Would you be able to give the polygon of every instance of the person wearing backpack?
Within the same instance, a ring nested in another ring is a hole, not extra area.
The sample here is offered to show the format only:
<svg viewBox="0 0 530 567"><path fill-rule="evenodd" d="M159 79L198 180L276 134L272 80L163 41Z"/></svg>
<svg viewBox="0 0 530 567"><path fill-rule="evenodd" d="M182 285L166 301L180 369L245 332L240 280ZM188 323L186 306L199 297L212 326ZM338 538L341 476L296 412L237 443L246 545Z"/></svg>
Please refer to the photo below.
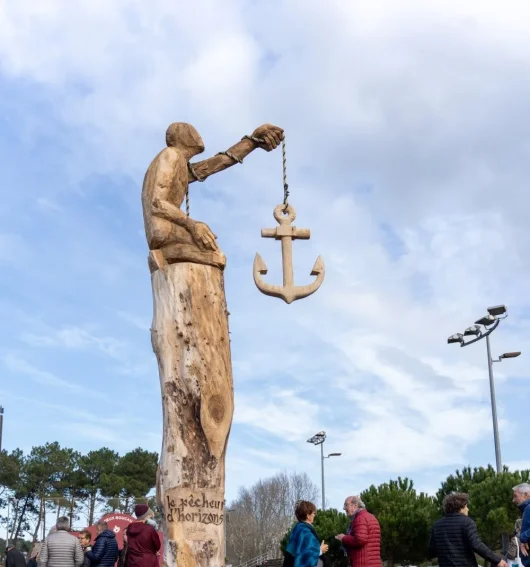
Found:
<svg viewBox="0 0 530 567"><path fill-rule="evenodd" d="M324 555L330 547L323 541L321 542L312 524L315 518L317 512L316 507L313 503L306 501L299 501L295 508L295 515L298 521L295 525L290 535L286 550L283 567L325 567L327 560Z"/></svg>

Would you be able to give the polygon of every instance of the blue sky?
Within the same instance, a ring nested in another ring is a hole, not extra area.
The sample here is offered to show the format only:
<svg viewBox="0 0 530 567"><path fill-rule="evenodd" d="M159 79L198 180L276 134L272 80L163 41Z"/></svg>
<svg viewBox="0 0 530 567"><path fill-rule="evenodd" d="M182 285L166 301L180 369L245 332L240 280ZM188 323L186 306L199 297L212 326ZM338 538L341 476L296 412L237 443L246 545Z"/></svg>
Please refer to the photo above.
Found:
<svg viewBox="0 0 530 567"><path fill-rule="evenodd" d="M269 267L268 282L281 279L279 244L260 238L260 228L273 226L272 209L282 200L281 153L255 152L240 165L191 188L191 216L211 225L227 258L226 287L230 313L236 406L227 462L227 497L235 497L238 487L285 469L306 472L320 484L319 451L304 441L319 430L328 432L327 450L344 456L326 462L328 504L338 507L345 496L399 475L412 477L419 488L433 492L445 476L458 467L494 463L485 344L463 349L446 345L447 336L472 324L491 305L507 303L511 315L491 338L494 354L520 349L524 356L495 366L503 460L515 466L530 466L520 441L528 422L530 333L528 197L529 159L529 9L523 1L413 1L275 0L263 4L246 0L135 3L129 0L5 1L0 8L0 161L4 206L0 208L0 402L5 408L4 446L25 448L55 440L84 452L105 445L123 452L138 446L160 450L161 418L158 373L149 338L152 303L140 201L143 172L164 144L165 129L172 121L189 121L201 132L208 156L225 149L265 121L286 129L291 202L297 210L297 226L311 228L311 241L294 243L296 283L307 283L314 260L321 253L328 273L318 294L289 306L258 293L252 279L252 259L258 250Z"/></svg>

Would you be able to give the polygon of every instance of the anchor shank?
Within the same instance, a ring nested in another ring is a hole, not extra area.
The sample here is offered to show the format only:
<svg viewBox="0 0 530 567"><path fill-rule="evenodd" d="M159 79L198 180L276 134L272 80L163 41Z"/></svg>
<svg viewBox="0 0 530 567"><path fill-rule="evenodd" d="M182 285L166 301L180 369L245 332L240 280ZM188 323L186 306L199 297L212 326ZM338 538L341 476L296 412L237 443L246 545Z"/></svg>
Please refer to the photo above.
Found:
<svg viewBox="0 0 530 567"><path fill-rule="evenodd" d="M292 240L291 236L285 236L281 238L282 250L282 255L283 277L283 286L289 288L294 286L294 279L292 257Z"/></svg>

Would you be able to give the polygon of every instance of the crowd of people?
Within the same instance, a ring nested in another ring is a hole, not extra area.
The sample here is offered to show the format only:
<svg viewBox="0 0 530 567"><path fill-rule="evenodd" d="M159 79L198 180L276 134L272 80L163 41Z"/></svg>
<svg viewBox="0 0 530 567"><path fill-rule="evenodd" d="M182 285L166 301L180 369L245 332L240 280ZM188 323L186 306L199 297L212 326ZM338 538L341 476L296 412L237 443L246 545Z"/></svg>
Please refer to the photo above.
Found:
<svg viewBox="0 0 530 567"><path fill-rule="evenodd" d="M428 548L429 559L437 559L439 567L478 567L476 554L498 567L530 567L529 543L530 539L530 484L524 483L513 488L513 502L521 511L521 518L517 521L508 547L501 555L494 552L482 542L475 523L469 516L469 496L463 493L452 493L446 496L443 502L444 516L435 522L432 528ZM365 504L359 496L349 496L344 503L344 510L350 520L349 526L345 534L338 534L334 537L339 540L350 567L382 567L381 554L381 530L377 518L366 510ZM298 521L291 532L286 549L283 567L327 567L330 563L326 554L330 546L319 538L313 524L317 511L316 507L312 502L301 501L296 504L295 515Z"/></svg>
<svg viewBox="0 0 530 567"><path fill-rule="evenodd" d="M161 544L154 520L154 513L146 504L139 504L135 508L136 519L126 529L123 535L123 545L120 550L114 531L110 530L105 522L101 521L96 524L95 538L88 529L82 530L77 537L70 533L70 520L66 517L59 518L56 524L37 552L31 554L28 564L21 552L12 543L7 546L5 567L114 567L117 563L119 567L159 567L159 559Z"/></svg>
<svg viewBox="0 0 530 567"><path fill-rule="evenodd" d="M67 517L59 518L54 530L43 543L38 553L32 553L27 565L23 554L12 545L7 546L5 567L114 567L118 562L118 567L158 567L161 543L155 527L153 511L145 504L135 506L136 519L124 531L124 546L120 549L114 533L103 520L96 524L96 535L94 539L88 529L82 530L77 538L69 532L70 523ZM495 553L482 542L475 523L469 516L469 496L463 493L450 493L443 501L444 517L436 521L432 527L428 549L429 558L438 560L439 567L478 567L476 554L497 567L530 567L530 484L524 483L513 488L513 503L520 509L521 517L516 523L509 547L500 554ZM367 510L360 496L349 496L344 503L344 510L350 520L346 533L337 534L335 538L339 540L350 567L382 567L381 554L381 530L377 518ZM329 567L328 544L319 538L313 524L318 509L312 502L299 501L295 509L296 523L291 532L285 554L284 567Z"/></svg>

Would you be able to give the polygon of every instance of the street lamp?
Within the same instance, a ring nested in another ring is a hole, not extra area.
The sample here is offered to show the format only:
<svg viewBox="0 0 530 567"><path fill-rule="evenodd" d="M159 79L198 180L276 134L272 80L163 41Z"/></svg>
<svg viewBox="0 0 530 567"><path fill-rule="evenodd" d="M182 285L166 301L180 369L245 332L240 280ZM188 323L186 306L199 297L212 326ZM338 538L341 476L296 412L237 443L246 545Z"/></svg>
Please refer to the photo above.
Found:
<svg viewBox="0 0 530 567"><path fill-rule="evenodd" d="M0 453L2 450L2 437L3 423L3 419L4 409L1 405L0 407ZM6 544L7 546L7 541Z"/></svg>
<svg viewBox="0 0 530 567"><path fill-rule="evenodd" d="M341 453L331 453L326 457L324 457L324 452L323 450L324 442L326 439L326 433L323 431L321 431L306 441L309 443L316 445L320 445L321 449L321 472L322 494L322 510L325 510L325 486L324 463L324 459L328 458L333 457L341 456Z"/></svg>
<svg viewBox="0 0 530 567"><path fill-rule="evenodd" d="M490 390L494 439L497 474L502 472L502 463L499 436L496 404L493 371L493 362L500 362L504 359L517 357L522 353L518 352L511 352L502 354L497 360L493 360L491 356L491 352L489 335L497 328L501 320L508 316L506 306L502 305L487 308L488 314L476 321L474 325L466 329L463 334L459 333L452 335L448 338L448 344L459 343L462 348L485 338L486 342ZM464 337L469 337L474 336L472 340L466 341ZM487 330L482 330L483 326Z"/></svg>

